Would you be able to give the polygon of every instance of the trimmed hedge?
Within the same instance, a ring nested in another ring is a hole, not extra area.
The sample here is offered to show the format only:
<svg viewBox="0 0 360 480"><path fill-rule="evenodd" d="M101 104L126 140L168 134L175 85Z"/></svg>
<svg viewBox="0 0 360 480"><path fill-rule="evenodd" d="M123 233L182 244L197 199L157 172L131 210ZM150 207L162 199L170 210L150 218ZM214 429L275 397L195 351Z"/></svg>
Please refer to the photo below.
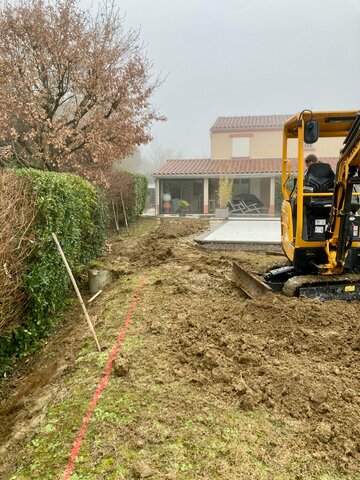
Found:
<svg viewBox="0 0 360 480"><path fill-rule="evenodd" d="M33 225L35 214L35 203L30 182L16 175L14 171L8 170L0 170L0 290L0 333L9 330L20 321L23 316L25 300L23 288L23 276L27 269L27 260L33 248L33 239L29 233Z"/></svg>
<svg viewBox="0 0 360 480"><path fill-rule="evenodd" d="M133 221L144 211L146 203L148 183L148 178L144 175L135 173L132 174L133 180L133 195L127 212L129 221Z"/></svg>
<svg viewBox="0 0 360 480"><path fill-rule="evenodd" d="M124 219L122 202L123 200L126 212L128 221L131 222L135 220L144 210L146 205L148 181L145 175L123 171L119 171L115 172L112 172L109 177L109 188L107 195L109 207L119 224L124 223Z"/></svg>
<svg viewBox="0 0 360 480"><path fill-rule="evenodd" d="M91 184L76 175L46 172L30 169L16 171L18 174L30 180L35 198L36 214L32 235L35 240L35 247L28 259L28 269L23 278L23 283L27 301L26 301L24 321L13 329L11 334L0 336L0 372L7 368L10 356L20 357L36 347L36 342L47 335L54 322L53 314L64 307L71 282L51 236L52 232L56 234L75 276L79 275L87 262L101 254L108 213L106 204L102 196Z"/></svg>

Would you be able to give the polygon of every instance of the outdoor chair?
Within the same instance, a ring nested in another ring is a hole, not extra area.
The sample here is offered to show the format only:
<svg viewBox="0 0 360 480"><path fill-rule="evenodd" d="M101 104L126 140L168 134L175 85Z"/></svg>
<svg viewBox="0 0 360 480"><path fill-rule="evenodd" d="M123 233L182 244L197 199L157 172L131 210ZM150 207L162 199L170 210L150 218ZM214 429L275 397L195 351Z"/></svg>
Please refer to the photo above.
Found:
<svg viewBox="0 0 360 480"><path fill-rule="evenodd" d="M230 213L234 213L247 214L255 213L260 214L260 211L256 203L251 204L247 204L244 200L240 199L238 199L232 202L229 202Z"/></svg>
<svg viewBox="0 0 360 480"><path fill-rule="evenodd" d="M228 206L229 208L229 212L232 213L237 213L244 214L246 210L246 209L241 201L237 200L235 201L229 202Z"/></svg>

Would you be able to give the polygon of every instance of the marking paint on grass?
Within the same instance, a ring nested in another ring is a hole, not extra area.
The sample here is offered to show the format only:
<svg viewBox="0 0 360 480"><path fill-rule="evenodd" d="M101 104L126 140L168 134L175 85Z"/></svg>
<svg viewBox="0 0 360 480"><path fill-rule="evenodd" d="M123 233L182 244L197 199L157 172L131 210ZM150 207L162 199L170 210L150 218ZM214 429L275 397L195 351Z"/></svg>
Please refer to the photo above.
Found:
<svg viewBox="0 0 360 480"><path fill-rule="evenodd" d="M71 476L76 458L80 450L82 441L85 435L90 418L97 404L102 392L105 388L108 382L113 362L122 343L133 313L139 300L140 294L144 284L144 278L142 277L140 282L140 286L134 296L123 326L120 332L119 332L117 341L109 356L109 358L105 367L104 374L94 394L89 408L77 437L72 447L67 468L63 480L68 480Z"/></svg>

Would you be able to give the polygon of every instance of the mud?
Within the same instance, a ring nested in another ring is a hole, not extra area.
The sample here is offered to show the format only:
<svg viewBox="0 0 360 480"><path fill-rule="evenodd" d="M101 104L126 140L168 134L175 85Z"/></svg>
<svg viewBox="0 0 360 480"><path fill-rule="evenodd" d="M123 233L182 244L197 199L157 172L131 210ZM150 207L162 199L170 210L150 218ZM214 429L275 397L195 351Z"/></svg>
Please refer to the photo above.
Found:
<svg viewBox="0 0 360 480"><path fill-rule="evenodd" d="M207 395L219 395L247 411L265 409L289 425L295 434L299 445L312 453L314 458L324 460L350 474L357 471L360 457L360 374L358 368L360 356L360 330L358 318L358 302L349 303L341 301L320 302L315 300L291 298L272 293L255 300L245 299L229 280L232 259L254 273L263 273L268 269L286 264L286 258L257 251L224 252L201 248L194 243L193 236L208 226L206 222L192 219L166 220L159 222L154 230L135 239L113 241L109 248L110 253L102 262L119 274L144 273L157 267L160 275L152 284L154 295L147 297L146 311L157 313L148 318L147 331L167 353L170 366L164 375L178 377L198 386ZM18 392L15 402L11 395L2 403L2 413L12 420L11 425L15 425L16 416L12 409L21 409L22 396ZM18 391L30 392L26 385L32 378L30 374L14 380ZM49 347L44 353L52 358L61 353ZM120 375L126 375L128 367L120 364ZM40 399L44 383L51 380L44 377L38 394ZM143 477L141 467L137 476ZM3 438L10 433L2 431ZM74 345L67 347L73 351Z"/></svg>

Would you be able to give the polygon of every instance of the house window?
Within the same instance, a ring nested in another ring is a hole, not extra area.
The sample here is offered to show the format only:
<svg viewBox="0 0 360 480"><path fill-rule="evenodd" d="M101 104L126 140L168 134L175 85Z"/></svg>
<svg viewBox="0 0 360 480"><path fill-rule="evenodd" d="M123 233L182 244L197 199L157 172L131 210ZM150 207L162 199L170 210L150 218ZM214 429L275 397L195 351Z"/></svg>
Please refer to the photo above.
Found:
<svg viewBox="0 0 360 480"><path fill-rule="evenodd" d="M249 194L250 192L250 179L246 178L248 179L241 179L240 182L240 194Z"/></svg>
<svg viewBox="0 0 360 480"><path fill-rule="evenodd" d="M250 155L250 138L248 137L233 137L232 140L232 156L233 158L244 157L249 157Z"/></svg>

